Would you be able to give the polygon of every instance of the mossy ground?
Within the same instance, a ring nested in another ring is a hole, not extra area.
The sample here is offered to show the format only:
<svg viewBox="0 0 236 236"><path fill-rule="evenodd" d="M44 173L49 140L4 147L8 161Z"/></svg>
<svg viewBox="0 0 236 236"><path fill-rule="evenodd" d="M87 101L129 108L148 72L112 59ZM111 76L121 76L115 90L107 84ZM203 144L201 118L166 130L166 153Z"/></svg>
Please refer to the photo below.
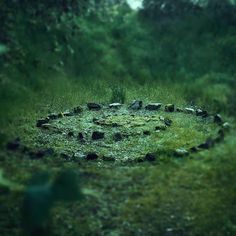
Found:
<svg viewBox="0 0 236 236"><path fill-rule="evenodd" d="M136 163L126 163L118 166L116 162L108 165L96 162L86 162L68 161L58 156L45 158L38 160L32 160L27 156L7 151L2 147L0 159L1 167L8 179L25 185L34 172L46 170L54 173L61 169L72 168L78 171L80 175L82 186L93 191L93 196L88 195L81 202L62 204L58 204L53 210L50 225L55 235L223 235L235 235L236 231L236 191L235 184L236 176L235 169L236 161L234 119L228 117L233 127L224 141L212 149L203 151L183 158L166 158L165 154L161 155L161 161ZM50 112L59 112L92 100L97 102L108 103L110 96L108 87L105 82L99 85L103 92L97 92L98 84L93 87L88 87L79 85L69 86L60 86L60 92L54 90L42 91L43 96L32 96L32 99L23 104L11 101L8 109L2 119L2 130L8 138L21 137L23 143L34 148L44 146L52 146L46 138L46 143L38 143L42 131L35 127L36 118L44 117ZM158 115L163 115L173 120L173 125L166 130L157 134L157 144L166 149L172 149L181 146L195 145L203 141L210 135L216 131L215 126L190 115L186 114L168 114L161 111ZM180 86L174 85L168 86L156 84L142 85L127 85L127 102L137 97L145 102L154 102L173 103L183 106L187 106ZM20 220L21 193L2 191L0 195L0 219L0 235L19 235L21 231ZM58 150L70 149L73 145L73 140L67 143L65 137L60 137L57 146ZM156 150L156 143L148 142L148 149ZM55 139L51 141L55 146Z"/></svg>

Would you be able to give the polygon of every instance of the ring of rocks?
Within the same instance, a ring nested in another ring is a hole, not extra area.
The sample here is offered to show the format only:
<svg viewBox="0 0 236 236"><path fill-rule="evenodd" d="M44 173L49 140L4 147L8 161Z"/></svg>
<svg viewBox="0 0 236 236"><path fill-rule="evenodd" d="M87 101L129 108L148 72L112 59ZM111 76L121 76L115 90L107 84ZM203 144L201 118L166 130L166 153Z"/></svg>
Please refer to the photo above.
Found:
<svg viewBox="0 0 236 236"><path fill-rule="evenodd" d="M177 107L173 104L149 103L143 106L143 102L139 100L135 100L129 105L117 103L106 104L92 103L88 103L83 106L78 106L68 111L57 113L50 113L47 117L37 120L36 126L41 129L43 135L49 139L53 134L62 136L73 141L80 150L69 152L63 152L57 153L63 158L70 161L78 159L88 161L120 161L124 162L131 161L139 162L148 161L155 161L158 157L158 150L150 152L148 149L145 153L140 154L136 159L129 158L129 148L126 147L127 150L119 150L120 144L126 140L131 139L130 143L135 142L140 138L150 136L153 132L158 133L164 132L172 126L173 121L169 118L159 115L160 111L168 114L177 112L194 116L204 119L208 119L218 127L217 134L215 137L208 137L202 142L187 149L180 147L170 150L165 155L177 157L184 157L193 153L197 153L204 150L213 148L218 143L222 142L230 128L230 124L224 121L220 114L211 114L207 111L199 108L188 107L184 108ZM54 149L50 148L36 150L31 150L20 143L19 138L7 144L7 148L11 150L20 150L29 154L34 159L42 158L43 156L55 154ZM82 119L86 128L79 131L63 127L65 119L74 119L69 121L76 126ZM112 155L97 152L100 149L113 151L114 145L118 151ZM147 122L149 125L149 129L144 129ZM138 147L139 143L136 143L134 149ZM117 159L113 156L119 156ZM82 116L86 113L85 117Z"/></svg>

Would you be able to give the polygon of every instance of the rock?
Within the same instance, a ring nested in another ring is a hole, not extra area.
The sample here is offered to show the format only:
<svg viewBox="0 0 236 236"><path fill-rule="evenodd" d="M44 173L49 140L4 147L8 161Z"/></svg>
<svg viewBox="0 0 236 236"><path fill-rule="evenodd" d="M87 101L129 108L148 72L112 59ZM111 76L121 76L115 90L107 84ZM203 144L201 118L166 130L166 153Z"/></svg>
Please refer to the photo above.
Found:
<svg viewBox="0 0 236 236"><path fill-rule="evenodd" d="M94 103L88 103L87 106L89 110L100 110L102 107L100 104Z"/></svg>
<svg viewBox="0 0 236 236"><path fill-rule="evenodd" d="M84 109L80 106L78 106L74 108L73 111L75 114L81 113L83 110Z"/></svg>
<svg viewBox="0 0 236 236"><path fill-rule="evenodd" d="M161 117L160 115L159 120L164 122L165 120L165 119L162 115Z"/></svg>
<svg viewBox="0 0 236 236"><path fill-rule="evenodd" d="M100 131L94 131L92 134L92 139L95 140L103 139L105 135L105 133Z"/></svg>
<svg viewBox="0 0 236 236"><path fill-rule="evenodd" d="M173 121L167 118L166 119L165 117L164 122L166 126L171 126L172 122Z"/></svg>
<svg viewBox="0 0 236 236"><path fill-rule="evenodd" d="M50 121L49 117L45 117L47 118L44 118L37 120L36 127L40 127L44 124L46 124Z"/></svg>
<svg viewBox="0 0 236 236"><path fill-rule="evenodd" d="M156 159L156 154L154 153L147 153L145 157L145 160L148 161L155 161Z"/></svg>
<svg viewBox="0 0 236 236"><path fill-rule="evenodd" d="M21 145L21 143L20 138L17 138L12 141L8 142L6 146L8 150L15 151L19 149Z"/></svg>
<svg viewBox="0 0 236 236"><path fill-rule="evenodd" d="M185 112L189 114L194 114L195 112L196 111L192 108L185 108Z"/></svg>
<svg viewBox="0 0 236 236"><path fill-rule="evenodd" d="M109 103L109 108L113 108L117 109L121 107L123 105L120 103L111 103L110 105Z"/></svg>
<svg viewBox="0 0 236 236"><path fill-rule="evenodd" d="M54 120L58 118L58 114L56 113L52 113L48 115L48 117L50 120Z"/></svg>
<svg viewBox="0 0 236 236"><path fill-rule="evenodd" d="M151 132L148 130L144 130L143 133L145 135L151 135Z"/></svg>
<svg viewBox="0 0 236 236"><path fill-rule="evenodd" d="M218 124L222 124L223 122L222 116L220 114L216 114L214 117L214 122Z"/></svg>
<svg viewBox="0 0 236 236"><path fill-rule="evenodd" d="M35 151L30 151L29 154L31 159L40 159L46 156L50 156L54 154L54 150L51 148L46 148L48 149L43 149Z"/></svg>
<svg viewBox="0 0 236 236"><path fill-rule="evenodd" d="M121 141L123 139L123 135L119 132L118 132L114 134L114 140L117 141Z"/></svg>
<svg viewBox="0 0 236 236"><path fill-rule="evenodd" d="M63 115L63 116L67 117L75 115L73 113L69 111L66 111L62 113Z"/></svg>
<svg viewBox="0 0 236 236"><path fill-rule="evenodd" d="M174 153L175 155L175 156L179 157L183 157L188 155L189 153L186 149L182 148L178 148L180 149L176 149Z"/></svg>
<svg viewBox="0 0 236 236"><path fill-rule="evenodd" d="M159 110L161 108L162 104L160 103L150 103L144 108L147 110Z"/></svg>
<svg viewBox="0 0 236 236"><path fill-rule="evenodd" d="M218 132L218 136L215 138L215 142L218 142L216 143L223 141L225 136L225 132L224 129L220 129Z"/></svg>
<svg viewBox="0 0 236 236"><path fill-rule="evenodd" d="M227 122L223 123L222 127L225 131L229 131L231 129L231 125Z"/></svg>
<svg viewBox="0 0 236 236"><path fill-rule="evenodd" d="M198 148L203 149L209 149L213 147L215 143L214 140L210 139L207 139L206 142L203 143L198 146Z"/></svg>
<svg viewBox="0 0 236 236"><path fill-rule="evenodd" d="M93 152L89 153L88 153L86 157L86 160L94 160L98 159L99 156L95 153Z"/></svg>
<svg viewBox="0 0 236 236"><path fill-rule="evenodd" d="M184 109L180 108L176 108L176 111L179 112L184 112Z"/></svg>
<svg viewBox="0 0 236 236"><path fill-rule="evenodd" d="M82 132L79 132L77 138L79 141L85 141L84 138L84 136Z"/></svg>
<svg viewBox="0 0 236 236"><path fill-rule="evenodd" d="M103 156L102 159L104 161L115 161L115 158L111 156Z"/></svg>
<svg viewBox="0 0 236 236"><path fill-rule="evenodd" d="M165 111L168 112L174 112L175 110L175 105L173 104L167 104L165 107Z"/></svg>
<svg viewBox="0 0 236 236"><path fill-rule="evenodd" d="M155 130L158 131L165 131L167 127L165 126L167 125L159 125L155 127Z"/></svg>
<svg viewBox="0 0 236 236"><path fill-rule="evenodd" d="M74 132L73 131L69 131L67 135L69 137L73 137L74 136Z"/></svg>
<svg viewBox="0 0 236 236"><path fill-rule="evenodd" d="M142 106L143 102L139 100L134 100L130 106L128 107L134 110L137 110L142 108Z"/></svg>
<svg viewBox="0 0 236 236"><path fill-rule="evenodd" d="M52 125L48 123L44 124L42 124L41 127L43 129L50 130L48 129L52 128Z"/></svg>
<svg viewBox="0 0 236 236"><path fill-rule="evenodd" d="M190 152L195 153L199 151L199 148L197 147L191 147L190 150Z"/></svg>
<svg viewBox="0 0 236 236"><path fill-rule="evenodd" d="M206 116L208 116L208 112L200 109L197 109L196 112L196 116L208 117Z"/></svg>

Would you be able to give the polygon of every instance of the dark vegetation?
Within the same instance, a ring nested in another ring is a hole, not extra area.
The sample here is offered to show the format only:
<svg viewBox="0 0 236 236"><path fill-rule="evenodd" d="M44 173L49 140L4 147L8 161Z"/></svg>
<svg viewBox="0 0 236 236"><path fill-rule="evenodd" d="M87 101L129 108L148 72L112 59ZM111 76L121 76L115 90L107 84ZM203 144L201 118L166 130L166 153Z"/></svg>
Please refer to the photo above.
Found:
<svg viewBox="0 0 236 236"><path fill-rule="evenodd" d="M39 134L35 127L36 120L52 112L60 112L87 102L107 103L112 102L128 103L135 99L140 99L146 102L159 102L201 107L212 113L221 113L231 124L231 132L222 143L210 151L205 151L185 159L166 161L163 153L160 158L164 161L155 165L146 164L132 167L107 167L101 170L95 165L83 167L81 171L83 187L93 189L97 195L87 196L79 203L58 204L52 211L53 218L50 227L55 235L221 235L236 235L236 153L235 149L236 81L236 6L233 1L225 0L192 1L186 0L144 0L142 9L134 12L124 0L39 0L2 0L0 4L0 20L1 24L0 43L0 164L7 178L25 185L35 170L57 172L62 168L76 168L73 163L64 163L60 159L30 160L5 151L5 144L9 140L20 136L25 144L38 148L40 146L35 137ZM19 190L9 192L0 187L0 235L19 235L21 231L19 210L22 198ZM173 139L173 133L165 136L166 141L171 147L177 140L181 143L187 142L190 134L187 128L194 124L192 119L185 123L177 116L179 127L174 127L173 132L181 132L179 140ZM59 143L61 149L66 147L66 143ZM182 125L187 130L181 131Z"/></svg>

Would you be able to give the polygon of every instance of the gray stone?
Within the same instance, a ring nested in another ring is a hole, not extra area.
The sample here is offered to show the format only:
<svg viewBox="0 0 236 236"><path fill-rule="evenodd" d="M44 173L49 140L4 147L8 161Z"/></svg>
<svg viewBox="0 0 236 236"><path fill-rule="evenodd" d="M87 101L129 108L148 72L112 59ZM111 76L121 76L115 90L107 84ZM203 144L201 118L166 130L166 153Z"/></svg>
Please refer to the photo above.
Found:
<svg viewBox="0 0 236 236"><path fill-rule="evenodd" d="M177 148L179 149L176 149L174 153L175 155L175 156L179 157L183 157L188 155L189 153L186 149L182 148Z"/></svg>
<svg viewBox="0 0 236 236"><path fill-rule="evenodd" d="M66 111L62 113L64 115L62 116L68 117L69 116L73 116L74 114L73 113L69 111Z"/></svg>
<svg viewBox="0 0 236 236"><path fill-rule="evenodd" d="M129 107L130 108L134 110L138 110L142 108L143 102L139 100L134 100Z"/></svg>
<svg viewBox="0 0 236 236"><path fill-rule="evenodd" d="M95 153L93 152L89 153L86 155L86 160L94 160L98 159L99 156Z"/></svg>
<svg viewBox="0 0 236 236"><path fill-rule="evenodd" d="M49 119L54 120L58 118L58 114L56 113L52 113L48 115Z"/></svg>
<svg viewBox="0 0 236 236"><path fill-rule="evenodd" d="M145 135L151 135L151 132L148 130L144 130L143 133Z"/></svg>
<svg viewBox="0 0 236 236"><path fill-rule="evenodd" d="M212 139L207 139L206 142L203 143L198 146L198 148L203 149L209 149L213 147L215 143L216 142Z"/></svg>
<svg viewBox="0 0 236 236"><path fill-rule="evenodd" d="M49 117L47 117L45 118L39 119L36 124L37 127L40 127L44 124L48 123L50 121Z"/></svg>
<svg viewBox="0 0 236 236"><path fill-rule="evenodd" d="M17 138L12 141L8 142L6 146L8 150L15 151L19 149L21 145L21 143L20 138Z"/></svg>
<svg viewBox="0 0 236 236"><path fill-rule="evenodd" d="M121 107L123 105L120 103L111 103L110 105L109 103L109 108L113 108L117 109Z"/></svg>
<svg viewBox="0 0 236 236"><path fill-rule="evenodd" d="M171 126L172 122L173 121L167 118L166 119L165 117L164 122L166 126Z"/></svg>
<svg viewBox="0 0 236 236"><path fill-rule="evenodd" d="M180 108L176 108L176 111L179 112L184 112L184 109Z"/></svg>
<svg viewBox="0 0 236 236"><path fill-rule="evenodd" d="M42 124L41 128L44 129L48 130L52 128L52 125L48 123L44 124Z"/></svg>
<svg viewBox="0 0 236 236"><path fill-rule="evenodd" d="M81 113L83 110L84 109L80 106L78 106L74 108L73 111L75 114Z"/></svg>
<svg viewBox="0 0 236 236"><path fill-rule="evenodd" d="M196 111L192 108L185 108L185 112L189 114L194 114L195 112Z"/></svg>
<svg viewBox="0 0 236 236"><path fill-rule="evenodd" d="M220 114L216 114L214 117L214 122L218 124L222 124L223 122L222 116Z"/></svg>
<svg viewBox="0 0 236 236"><path fill-rule="evenodd" d="M169 104L165 105L165 111L168 112L174 112L175 110L175 105L173 104Z"/></svg>
<svg viewBox="0 0 236 236"><path fill-rule="evenodd" d="M231 129L231 125L227 122L226 122L222 124L222 128L226 131L229 131Z"/></svg>
<svg viewBox="0 0 236 236"><path fill-rule="evenodd" d="M196 112L196 116L208 117L206 116L208 116L208 112L201 109L197 109Z"/></svg>
<svg viewBox="0 0 236 236"><path fill-rule="evenodd" d="M102 107L100 104L94 103L88 103L87 106L89 110L100 110Z"/></svg>
<svg viewBox="0 0 236 236"><path fill-rule="evenodd" d="M114 134L114 140L117 141L121 141L123 139L123 135L119 132L118 132Z"/></svg>
<svg viewBox="0 0 236 236"><path fill-rule="evenodd" d="M150 110L159 110L161 108L162 104L160 103L149 103L145 108L145 109Z"/></svg>
<svg viewBox="0 0 236 236"><path fill-rule="evenodd" d="M159 125L155 127L155 130L158 131L165 131L167 127L165 126L167 125Z"/></svg>
<svg viewBox="0 0 236 236"><path fill-rule="evenodd" d="M156 154L154 153L147 153L145 157L145 160L150 161L155 161L156 159Z"/></svg>
<svg viewBox="0 0 236 236"><path fill-rule="evenodd" d="M92 139L95 140L103 139L105 135L104 132L98 131L94 131L92 134Z"/></svg>

